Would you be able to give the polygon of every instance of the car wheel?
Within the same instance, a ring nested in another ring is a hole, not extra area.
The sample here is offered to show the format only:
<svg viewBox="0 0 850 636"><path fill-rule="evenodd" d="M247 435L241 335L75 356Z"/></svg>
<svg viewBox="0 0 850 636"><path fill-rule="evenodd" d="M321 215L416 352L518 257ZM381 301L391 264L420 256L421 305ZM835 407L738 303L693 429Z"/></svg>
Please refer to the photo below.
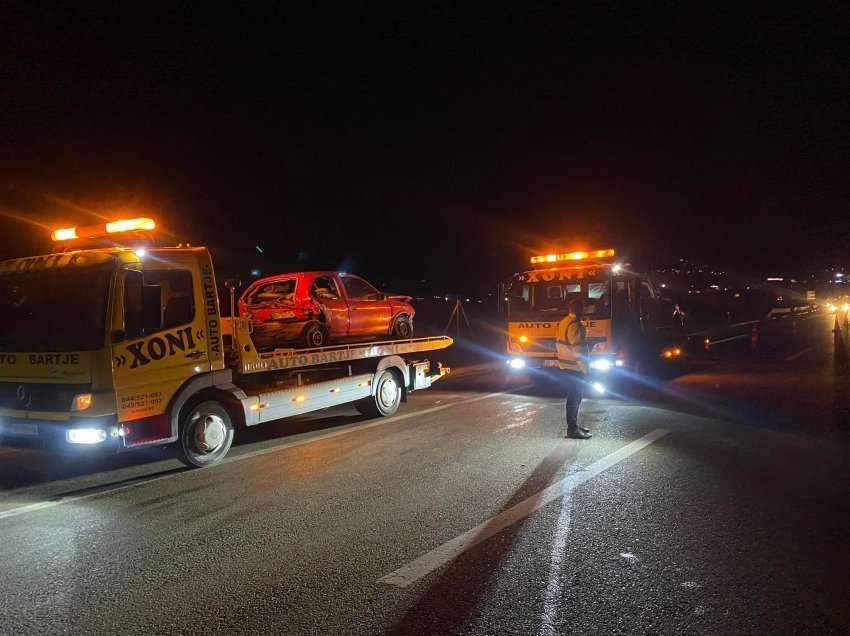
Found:
<svg viewBox="0 0 850 636"><path fill-rule="evenodd" d="M392 336L397 339L409 339L413 337L413 324L411 319L406 315L399 315L393 323Z"/></svg>
<svg viewBox="0 0 850 636"><path fill-rule="evenodd" d="M302 342L306 348L317 348L327 346L329 338L327 329L321 323L312 323L305 328L302 337Z"/></svg>

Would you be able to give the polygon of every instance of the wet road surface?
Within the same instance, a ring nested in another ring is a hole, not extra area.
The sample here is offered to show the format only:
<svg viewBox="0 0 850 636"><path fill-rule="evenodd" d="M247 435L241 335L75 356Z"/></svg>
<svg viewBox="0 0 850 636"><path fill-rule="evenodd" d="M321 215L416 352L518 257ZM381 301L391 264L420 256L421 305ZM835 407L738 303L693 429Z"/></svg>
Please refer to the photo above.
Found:
<svg viewBox="0 0 850 636"><path fill-rule="evenodd" d="M850 520L847 373L836 366L832 317L820 315L764 326L755 352L743 339L694 359L689 373L670 381L629 382L605 399L586 400L581 420L595 432L592 441L564 440L564 407L558 387L505 376L497 365L469 368L412 398L393 419L366 420L347 407L280 423L245 435L223 466L187 471L162 451L83 462L0 447L0 630L4 633L144 633L187 632L548 634L609 632L838 633L850 631L848 524Z"/></svg>

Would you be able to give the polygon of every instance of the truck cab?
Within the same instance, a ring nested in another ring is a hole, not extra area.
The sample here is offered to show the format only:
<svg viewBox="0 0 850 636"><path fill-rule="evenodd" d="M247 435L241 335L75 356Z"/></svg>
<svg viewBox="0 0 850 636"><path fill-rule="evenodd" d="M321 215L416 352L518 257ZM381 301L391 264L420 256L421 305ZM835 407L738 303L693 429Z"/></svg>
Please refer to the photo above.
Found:
<svg viewBox="0 0 850 636"><path fill-rule="evenodd" d="M107 248L72 251L0 263L0 414L3 436L30 436L60 447L64 441L81 444L105 442L125 448L172 438L172 427L163 409L191 378L224 370L223 346L214 275L209 254L204 248Z"/></svg>
<svg viewBox="0 0 850 636"><path fill-rule="evenodd" d="M556 341L558 324L568 313L570 303L575 299L582 300L590 370L606 370L618 367L636 368L649 362L667 364L682 357L684 353L681 325L677 328L672 304L664 301L649 276L631 270L627 263L616 260L614 249L543 255L532 258L533 269L514 275L506 287L507 303L507 350L509 367L517 371L531 367L562 367L557 358Z"/></svg>

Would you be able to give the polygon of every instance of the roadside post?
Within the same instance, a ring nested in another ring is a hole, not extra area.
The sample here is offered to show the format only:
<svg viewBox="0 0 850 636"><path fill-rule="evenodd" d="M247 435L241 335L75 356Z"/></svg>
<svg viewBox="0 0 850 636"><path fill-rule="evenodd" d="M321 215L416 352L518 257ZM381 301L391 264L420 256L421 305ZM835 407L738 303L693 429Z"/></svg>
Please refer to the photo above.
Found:
<svg viewBox="0 0 850 636"><path fill-rule="evenodd" d="M848 364L848 353L842 338L842 332L838 317L836 314L833 331L834 335L834 361L836 373L842 373L846 372Z"/></svg>

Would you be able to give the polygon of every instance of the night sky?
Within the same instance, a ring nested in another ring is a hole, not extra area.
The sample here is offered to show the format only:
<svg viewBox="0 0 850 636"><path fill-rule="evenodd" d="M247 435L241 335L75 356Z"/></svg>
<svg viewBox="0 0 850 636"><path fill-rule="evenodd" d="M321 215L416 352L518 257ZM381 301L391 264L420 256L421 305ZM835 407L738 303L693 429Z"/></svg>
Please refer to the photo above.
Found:
<svg viewBox="0 0 850 636"><path fill-rule="evenodd" d="M341 268L381 279L463 279L464 285L489 284L517 268L533 250L549 245L608 247L658 263L683 255L739 269L811 267L846 258L850 237L850 95L847 36L848 12L801 4L793 10L741 13L730 8L554 10L549 4L520 4L512 12L415 4L389 11L296 10L291 5L154 12L146 3L119 13L72 8L4 10L0 69L0 256L47 250L46 231L12 217L49 225L90 223L127 212L157 216L175 236L231 253L251 253L259 243L267 262L286 268Z"/></svg>

